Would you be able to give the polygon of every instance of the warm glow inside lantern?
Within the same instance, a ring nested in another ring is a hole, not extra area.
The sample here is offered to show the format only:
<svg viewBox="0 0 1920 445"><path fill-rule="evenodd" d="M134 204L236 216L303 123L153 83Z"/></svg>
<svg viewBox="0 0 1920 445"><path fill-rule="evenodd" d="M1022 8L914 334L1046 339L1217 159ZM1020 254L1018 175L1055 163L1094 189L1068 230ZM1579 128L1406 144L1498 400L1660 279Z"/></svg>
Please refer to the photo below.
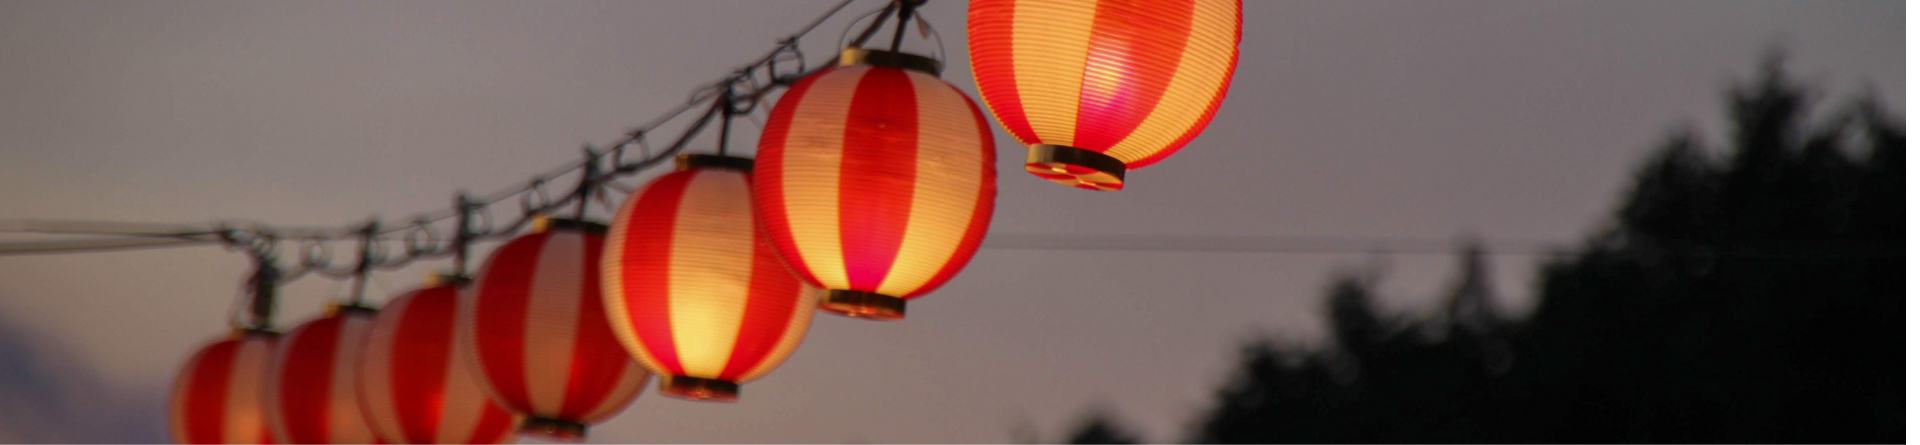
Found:
<svg viewBox="0 0 1920 445"><path fill-rule="evenodd" d="M571 220L541 219L534 233L520 236L498 247L480 270L469 298L462 299L457 341L470 350L490 396L503 407L528 416L521 431L567 440L584 439L587 425L607 419L631 404L651 375L624 350L607 321L601 294L599 265L606 226Z"/></svg>
<svg viewBox="0 0 1920 445"><path fill-rule="evenodd" d="M380 440L387 443L503 443L510 440L520 419L495 403L485 393L467 350L456 346L455 338L459 288L467 280L459 277L434 277L428 286L393 299L374 319L358 361L360 399L367 420Z"/></svg>
<svg viewBox="0 0 1920 445"><path fill-rule="evenodd" d="M265 403L269 367L278 335L274 332L257 329L236 330L230 338L205 346L190 359L176 378L169 405L171 434L175 443L273 443L268 424Z"/></svg>
<svg viewBox="0 0 1920 445"><path fill-rule="evenodd" d="M661 389L664 394L695 400L735 401L739 385L757 378L776 368L798 345L809 328L818 293L807 288L782 265L753 218L749 182L751 159L706 155L682 155L678 171L661 176L631 195L615 217L603 266L604 295L612 323L627 350L662 377Z"/></svg>
<svg viewBox="0 0 1920 445"><path fill-rule="evenodd" d="M1127 171L1152 165L1182 148L1201 132L1214 115L1226 93L1237 61L1241 26L1241 0L972 0L968 10L968 46L971 64L980 94L998 121L1016 139L1029 146L1026 169L1038 177L1066 185L1093 190L1120 190Z"/></svg>
<svg viewBox="0 0 1920 445"><path fill-rule="evenodd" d="M754 207L781 259L808 283L828 290L820 307L834 313L870 319L903 318L906 301L939 287L965 266L976 251L991 219L995 192L993 141L984 117L971 100L938 77L939 64L930 58L886 51L850 49L842 53L841 66L799 80L774 106L759 144L758 161L753 175Z"/></svg>
<svg viewBox="0 0 1920 445"><path fill-rule="evenodd" d="M354 305L341 305L330 308L327 316L310 321L288 332L277 346L269 375L267 403L271 428L276 441L289 444L370 443L376 439L362 411L357 388L357 362L360 350L375 313L373 308Z"/></svg>

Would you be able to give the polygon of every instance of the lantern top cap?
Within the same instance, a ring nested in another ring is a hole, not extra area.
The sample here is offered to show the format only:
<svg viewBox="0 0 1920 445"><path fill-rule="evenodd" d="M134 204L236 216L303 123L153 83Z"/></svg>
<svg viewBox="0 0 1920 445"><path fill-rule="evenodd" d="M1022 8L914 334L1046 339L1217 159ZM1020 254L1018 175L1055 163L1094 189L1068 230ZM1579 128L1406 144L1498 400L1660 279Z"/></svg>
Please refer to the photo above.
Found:
<svg viewBox="0 0 1920 445"><path fill-rule="evenodd" d="M353 303L342 303L329 306L326 312L328 316L343 315L347 316L358 315L365 315L370 316L377 313L377 309L372 307Z"/></svg>
<svg viewBox="0 0 1920 445"><path fill-rule="evenodd" d="M846 48L841 52L839 66L843 67L862 64L910 70L923 72L938 77L943 69L943 64L939 61L928 57L892 51L860 48Z"/></svg>
<svg viewBox="0 0 1920 445"><path fill-rule="evenodd" d="M428 274L424 281L424 287L453 286L457 287L465 285L471 282L472 278L468 276L443 272Z"/></svg>
<svg viewBox="0 0 1920 445"><path fill-rule="evenodd" d="M536 216L532 224L532 233L543 233L549 231L571 231L598 234L604 234L608 232L608 226L604 224L576 219L556 218L544 215Z"/></svg>
<svg viewBox="0 0 1920 445"><path fill-rule="evenodd" d="M752 173L755 160L748 158L718 155L700 154L682 154L675 158L676 171L683 171L706 168L735 170L745 173Z"/></svg>
<svg viewBox="0 0 1920 445"><path fill-rule="evenodd" d="M242 327L232 329L228 338L235 339L254 337L263 337L272 338L281 335L279 332L263 327Z"/></svg>

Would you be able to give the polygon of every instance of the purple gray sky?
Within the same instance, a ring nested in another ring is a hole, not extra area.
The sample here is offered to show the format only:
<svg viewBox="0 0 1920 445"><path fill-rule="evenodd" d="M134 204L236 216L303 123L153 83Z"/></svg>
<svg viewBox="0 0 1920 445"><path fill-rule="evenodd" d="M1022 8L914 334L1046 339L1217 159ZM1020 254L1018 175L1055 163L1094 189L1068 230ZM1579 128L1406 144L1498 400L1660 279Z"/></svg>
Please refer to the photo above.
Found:
<svg viewBox="0 0 1920 445"><path fill-rule="evenodd" d="M603 142L684 100L689 89L752 59L836 0L486 2L0 0L0 217L179 222L240 218L295 225L345 225L376 215L396 219L447 205L455 189L490 192L577 157L582 142ZM1094 193L1050 184L1020 173L1021 148L1000 133L1001 188L992 236L1309 236L1447 239L1464 235L1573 244L1598 226L1638 161L1668 133L1690 128L1719 141L1722 90L1753 71L1769 46L1786 50L1789 67L1835 101L1871 93L1904 113L1904 5L1893 0L1457 1L1250 0L1234 87L1209 130L1169 161L1131 174L1125 193ZM794 357L733 404L688 403L647 392L623 414L593 429L594 442L1004 442L1029 429L1054 442L1091 406L1104 406L1154 441L1175 441L1227 376L1239 342L1266 332L1311 343L1322 335L1319 301L1332 273L1376 261L1367 255L1185 252L1039 251L987 249L948 286L914 303L906 323L880 323L821 316ZM219 335L248 261L215 246L164 250L0 258L0 441L164 441L164 399L173 373L194 349ZM1383 288L1390 309L1430 308L1454 269L1449 255L1392 255ZM945 38L949 81L974 94L965 59L965 2L934 0L923 11ZM1501 303L1517 316L1528 310L1535 257L1499 256L1493 264ZM281 324L297 324L346 291L338 283L310 277L286 288ZM881 0L860 0L803 43L811 61L831 58L833 36ZM399 294L445 261L379 274L380 296ZM736 140L754 141L758 128L738 124Z"/></svg>

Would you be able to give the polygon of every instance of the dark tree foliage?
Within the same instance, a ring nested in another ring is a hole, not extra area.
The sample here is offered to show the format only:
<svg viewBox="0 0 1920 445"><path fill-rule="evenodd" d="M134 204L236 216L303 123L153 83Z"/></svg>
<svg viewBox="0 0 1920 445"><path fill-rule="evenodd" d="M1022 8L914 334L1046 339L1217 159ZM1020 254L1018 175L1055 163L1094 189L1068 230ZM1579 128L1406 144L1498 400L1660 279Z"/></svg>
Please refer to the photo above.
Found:
<svg viewBox="0 0 1920 445"><path fill-rule="evenodd" d="M1078 430L1073 433L1065 443L1076 444L1136 444L1141 442L1133 433L1127 431L1111 419L1108 415L1096 413L1084 420Z"/></svg>
<svg viewBox="0 0 1920 445"><path fill-rule="evenodd" d="M1333 341L1319 350L1288 349L1268 339L1246 346L1236 374L1195 427L1198 442L1896 442L1904 435L1903 242L1904 135L1898 124L1867 102L1819 121L1809 119L1810 94L1784 76L1776 60L1756 79L1729 92L1731 147L1715 152L1691 136L1674 137L1642 168L1608 228L1590 238L1583 248L1542 267L1538 305L1530 320L1507 320L1492 308L1479 251L1464 251L1460 276L1440 312L1421 318L1398 321L1373 309L1371 289L1356 277L1338 279L1327 295Z"/></svg>

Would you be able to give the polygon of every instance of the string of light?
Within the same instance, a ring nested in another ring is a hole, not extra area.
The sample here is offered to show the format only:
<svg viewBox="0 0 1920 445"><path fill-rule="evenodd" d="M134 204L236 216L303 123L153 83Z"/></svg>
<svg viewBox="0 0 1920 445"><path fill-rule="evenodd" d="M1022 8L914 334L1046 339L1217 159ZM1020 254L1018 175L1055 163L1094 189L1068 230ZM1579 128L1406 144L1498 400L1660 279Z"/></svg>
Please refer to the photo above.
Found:
<svg viewBox="0 0 1920 445"><path fill-rule="evenodd" d="M1243 253L1430 253L1488 251L1541 255L1567 254L1538 242L1308 237L987 235L999 193L993 122L1028 147L1024 170L1047 181L1101 193L1122 190L1126 172L1156 163L1179 151L1211 122L1237 66L1242 6L1239 0L973 0L968 7L968 58L986 110L943 77L945 50L917 10L927 0L896 0L851 22L873 19L852 39L841 36L836 60L809 66L798 41L851 3L845 0L758 58L695 90L686 102L604 146L583 148L582 159L489 194L455 193L451 206L398 221L375 219L346 227L300 228L236 222L189 225L26 220L0 223L0 230L90 238L0 244L0 255L212 244L246 252L254 267L230 336L202 348L181 372L170 408L175 439L184 443L465 443L510 441L515 431L563 440L584 440L590 426L619 414L657 375L660 394L691 400L736 401L745 385L779 368L801 343L818 312L879 321L905 321L909 302L937 292L982 249L1184 251ZM279 287L307 275L352 280L350 295L282 333L272 322ZM364 300L373 272L451 256L451 272L376 306ZM1629 253L1768 257L1774 250L1731 250L1614 236L1594 242ZM743 115L762 128L754 158L728 156L733 120ZM900 51L911 25L936 42L933 56ZM718 120L714 154L679 153ZM636 187L615 181L672 159L673 169ZM467 269L472 243L505 238L474 270ZM334 244L356 242L351 265L335 266ZM895 24L889 44L864 46L889 21ZM518 214L496 220L496 209L517 200ZM1818 249L1787 250L1793 259L1829 253ZM758 121L762 99L786 90ZM589 220L594 204L606 205L609 219ZM616 208L608 193L626 194ZM655 147L654 134L674 135Z"/></svg>

